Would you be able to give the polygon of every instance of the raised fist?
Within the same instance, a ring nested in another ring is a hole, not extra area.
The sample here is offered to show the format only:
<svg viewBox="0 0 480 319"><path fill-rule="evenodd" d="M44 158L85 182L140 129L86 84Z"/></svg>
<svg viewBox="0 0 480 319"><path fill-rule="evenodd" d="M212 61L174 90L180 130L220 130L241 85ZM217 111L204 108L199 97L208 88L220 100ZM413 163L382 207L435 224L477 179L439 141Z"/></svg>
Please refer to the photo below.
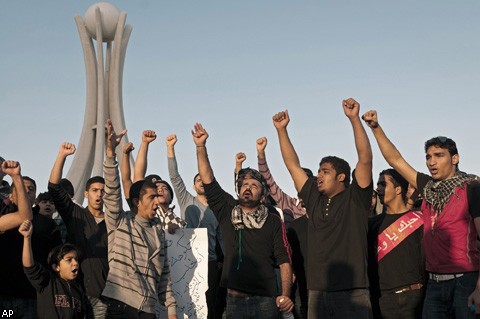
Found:
<svg viewBox="0 0 480 319"><path fill-rule="evenodd" d="M258 152L264 152L265 149L267 145L267 138L265 137L260 137L262 138L258 138L256 142L256 147Z"/></svg>
<svg viewBox="0 0 480 319"><path fill-rule="evenodd" d="M285 128L286 128L288 124L290 119L289 120L288 110L286 110L276 114L272 117L273 121L273 123L276 129Z"/></svg>
<svg viewBox="0 0 480 319"><path fill-rule="evenodd" d="M371 110L367 112L361 118L365 121L366 125L373 129L378 127L379 125L377 116L377 112L375 110Z"/></svg>
<svg viewBox="0 0 480 319"><path fill-rule="evenodd" d="M177 140L177 138L175 134L171 134L166 137L166 143L167 147L172 147L176 144Z"/></svg>
<svg viewBox="0 0 480 319"><path fill-rule="evenodd" d="M345 115L349 118L351 118L355 117L359 115L360 104L355 100L353 98L349 98L347 99L342 101L342 104Z"/></svg>
<svg viewBox="0 0 480 319"><path fill-rule="evenodd" d="M155 131L151 130L144 130L142 134L142 142L150 143L154 141L156 138L157 137Z"/></svg>

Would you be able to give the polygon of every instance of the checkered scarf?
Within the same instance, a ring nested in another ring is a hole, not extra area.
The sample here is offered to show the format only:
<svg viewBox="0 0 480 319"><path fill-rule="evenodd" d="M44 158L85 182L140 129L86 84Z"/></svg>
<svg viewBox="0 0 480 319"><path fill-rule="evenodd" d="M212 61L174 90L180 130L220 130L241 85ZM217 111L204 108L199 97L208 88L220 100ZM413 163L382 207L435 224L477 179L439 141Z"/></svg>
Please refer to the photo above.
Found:
<svg viewBox="0 0 480 319"><path fill-rule="evenodd" d="M165 229L167 228L169 224L176 224L181 228L182 228L187 224L184 220L179 217L178 218L172 210L176 207L174 206L169 208L166 212L160 207L157 208L156 213L158 218L160 219L162 228Z"/></svg>
<svg viewBox="0 0 480 319"><path fill-rule="evenodd" d="M265 222L268 215L268 209L264 205L260 205L258 209L254 212L245 213L240 207L239 204L232 209L231 221L236 231L237 230L246 228L251 229L258 229L262 228L262 227Z"/></svg>
<svg viewBox="0 0 480 319"><path fill-rule="evenodd" d="M465 184L478 179L478 176L469 174L459 171L457 171L453 177L444 180L436 181L432 179L426 185L423 191L423 197L426 201L428 203L433 206L435 212L439 214L441 213L445 205L451 196L456 188L461 185L465 186Z"/></svg>

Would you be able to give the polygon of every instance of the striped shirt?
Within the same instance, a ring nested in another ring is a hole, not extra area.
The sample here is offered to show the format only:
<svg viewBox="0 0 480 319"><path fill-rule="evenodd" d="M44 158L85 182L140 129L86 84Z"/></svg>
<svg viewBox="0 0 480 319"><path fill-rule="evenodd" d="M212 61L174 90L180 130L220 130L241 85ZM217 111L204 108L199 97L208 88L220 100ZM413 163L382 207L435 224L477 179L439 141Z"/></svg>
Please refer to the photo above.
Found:
<svg viewBox="0 0 480 319"><path fill-rule="evenodd" d="M118 300L140 311L154 314L157 303L164 304L167 309L168 315L176 315L176 304L173 294L166 245L165 234L161 227L160 221L157 217L147 223L135 218L134 213L122 211L122 206L118 168L118 164L114 158L106 158L104 165L105 189L104 201L105 207L105 215L108 234L108 260L110 269L104 291L103 296ZM148 233L152 232L155 234L153 243Z"/></svg>

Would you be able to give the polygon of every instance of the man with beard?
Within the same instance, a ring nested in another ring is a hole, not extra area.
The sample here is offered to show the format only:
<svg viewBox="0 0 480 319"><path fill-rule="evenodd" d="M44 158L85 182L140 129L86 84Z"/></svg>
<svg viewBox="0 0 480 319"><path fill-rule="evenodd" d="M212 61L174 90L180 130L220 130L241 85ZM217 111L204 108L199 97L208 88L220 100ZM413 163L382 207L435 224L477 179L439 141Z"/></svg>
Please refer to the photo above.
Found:
<svg viewBox="0 0 480 319"><path fill-rule="evenodd" d="M218 222L213 212L208 205L202 181L198 173L196 174L193 181L193 188L197 196L193 196L187 189L178 171L178 167L175 152L175 145L177 141L177 136L173 134L166 137L169 176L178 202L180 206L181 215L186 221L186 228L206 228L208 236L208 289L206 292L206 296L208 311L208 319L217 318L221 318L222 307L215 304L220 277L220 273L217 262L218 262L217 251L218 247L217 242L220 238L220 230Z"/></svg>
<svg viewBox="0 0 480 319"><path fill-rule="evenodd" d="M368 288L367 267L367 244L368 216L370 211L373 187L372 182L372 152L368 138L359 116L360 106L353 98L342 101L343 111L349 120L353 130L358 159L355 169L352 174L353 180L350 184L350 166L346 161L335 156L327 156L321 160L317 178L309 178L301 166L297 155L288 135L287 128L289 121L288 111L280 112L273 116L273 123L277 131L283 159L309 215L307 236L308 240L307 277L307 284L309 291L308 318L370 318L372 314Z"/></svg>
<svg viewBox="0 0 480 319"><path fill-rule="evenodd" d="M421 245L423 234L423 222L420 212L411 211L407 206L407 197L408 183L395 169L386 169L380 173L377 185L377 190L380 201L385 209L385 213L377 215L369 219L369 274L371 286L370 290L372 297L372 307L374 311L374 317L387 319L400 318L410 319L421 318L424 294L425 272L423 251Z"/></svg>
<svg viewBox="0 0 480 319"><path fill-rule="evenodd" d="M220 225L224 242L225 250L224 266L220 285L227 288L227 297L226 318L278 318L279 310L283 312L291 312L294 303L289 299L292 282L292 273L285 229L279 217L268 213L267 209L263 204L268 193L266 182L258 171L251 169L246 169L239 172L237 184L238 190L238 201L222 189L216 180L209 162L205 145L208 134L201 124L197 123L192 132L193 138L196 145L199 175L202 181L208 203L215 215ZM281 284L281 292L278 292L274 265L280 266Z"/></svg>
<svg viewBox="0 0 480 319"><path fill-rule="evenodd" d="M429 273L429 277L423 309L423 318L476 318L476 314L480 314L480 281L478 277L480 252L477 246L477 237L480 232L480 184L476 176L467 174L459 170L458 165L460 160L456 144L452 139L442 136L437 136L426 141L424 147L426 164L431 176L419 172L409 165L394 145L388 138L379 123L376 110L370 110L361 117L372 130L384 158L397 171L422 195L423 200L421 208L424 224L423 246L426 260L426 269Z"/></svg>
<svg viewBox="0 0 480 319"><path fill-rule="evenodd" d="M60 146L57 158L52 169L49 181L48 189L57 210L66 225L68 233L67 241L75 245L82 253L80 277L83 283L89 304L87 306L87 318L104 318L106 311L106 305L101 298L101 293L104 288L106 279L108 272L107 249L107 231L104 219L103 202L104 188L105 182L102 176L96 176L87 180L84 194L87 199L87 208L82 207L75 203L61 184L60 185L64 165L67 157L74 154L76 149L74 144L66 142Z"/></svg>

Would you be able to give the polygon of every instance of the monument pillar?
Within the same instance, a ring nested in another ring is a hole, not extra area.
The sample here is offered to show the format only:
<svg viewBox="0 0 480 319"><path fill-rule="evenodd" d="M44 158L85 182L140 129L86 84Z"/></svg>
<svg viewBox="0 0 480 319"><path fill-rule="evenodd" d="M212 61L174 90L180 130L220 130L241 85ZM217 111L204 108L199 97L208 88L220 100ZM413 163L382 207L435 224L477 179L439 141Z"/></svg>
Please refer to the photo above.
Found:
<svg viewBox="0 0 480 319"><path fill-rule="evenodd" d="M103 176L103 165L105 150L105 125L106 119L110 118L116 131L119 132L126 128L123 109L122 88L123 70L127 46L132 29L131 25L125 25L127 13L118 11L116 7L109 3L102 2L92 5L86 12L84 17L74 16L83 50L86 73L86 102L84 119L82 131L75 156L66 177L74 184L75 192L74 200L79 204L83 203L86 180L93 176ZM121 149L129 140L126 134L117 148ZM130 155L130 165L133 165L133 159ZM119 156L117 161L121 162L123 157Z"/></svg>

